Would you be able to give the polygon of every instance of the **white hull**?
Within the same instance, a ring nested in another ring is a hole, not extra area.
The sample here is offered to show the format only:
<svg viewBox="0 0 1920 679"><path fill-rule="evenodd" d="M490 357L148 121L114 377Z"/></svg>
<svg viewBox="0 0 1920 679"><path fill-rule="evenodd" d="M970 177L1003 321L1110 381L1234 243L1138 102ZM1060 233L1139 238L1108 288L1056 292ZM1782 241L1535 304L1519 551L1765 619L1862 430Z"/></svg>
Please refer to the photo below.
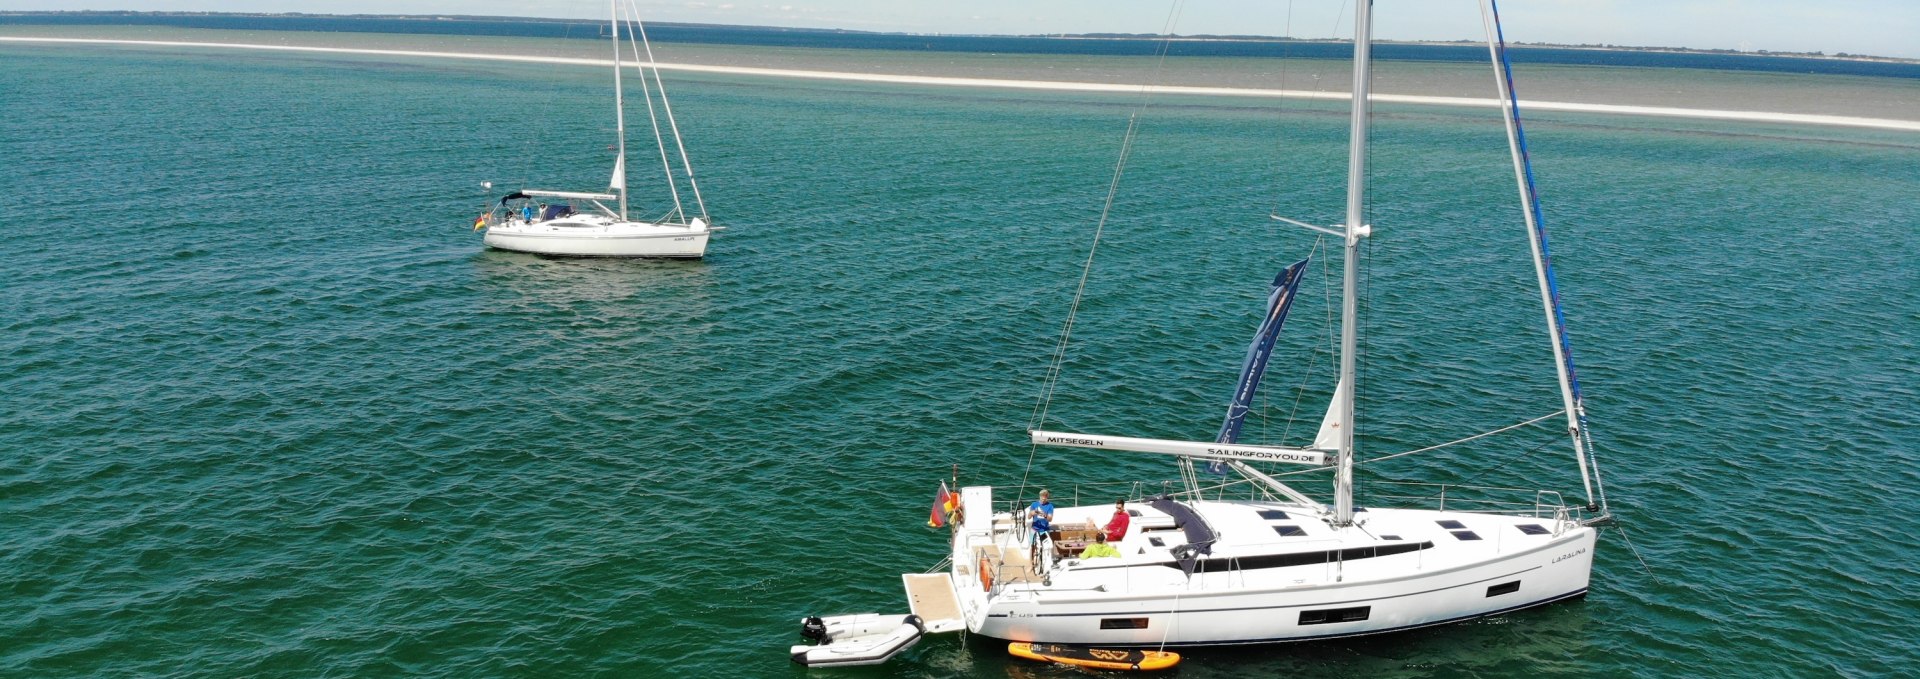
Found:
<svg viewBox="0 0 1920 679"><path fill-rule="evenodd" d="M483 240L487 246L505 250L557 256L592 257L702 258L712 231L698 219L688 225L617 221L596 215L584 215L531 224L516 219L488 228Z"/></svg>
<svg viewBox="0 0 1920 679"><path fill-rule="evenodd" d="M1027 553L1007 514L996 516L997 532L975 524L955 533L955 582L969 629L985 636L1014 641L1106 646L1221 645L1298 641L1380 633L1465 620L1582 596L1587 590L1597 532L1574 522L1503 515L1419 510L1376 510L1362 513L1360 526L1335 529L1299 507L1266 502L1212 502L1195 505L1219 531L1220 540L1189 579L1169 550L1183 543L1180 530L1132 530L1118 545L1122 558L1061 560L1041 574L1019 572L1020 564L994 563L993 553ZM1110 511L1109 507L1063 508L1058 513L1071 526ZM1302 565L1285 565L1303 554L1344 552L1352 557ZM1284 521L1248 520L1259 509L1284 509L1292 518ZM1461 540L1438 521L1460 521L1481 539ZM1281 523L1305 528L1307 535L1278 538L1272 529ZM1389 550L1396 544L1404 552L1383 556L1361 556L1353 550ZM1528 535L1518 525L1544 527L1546 534Z"/></svg>

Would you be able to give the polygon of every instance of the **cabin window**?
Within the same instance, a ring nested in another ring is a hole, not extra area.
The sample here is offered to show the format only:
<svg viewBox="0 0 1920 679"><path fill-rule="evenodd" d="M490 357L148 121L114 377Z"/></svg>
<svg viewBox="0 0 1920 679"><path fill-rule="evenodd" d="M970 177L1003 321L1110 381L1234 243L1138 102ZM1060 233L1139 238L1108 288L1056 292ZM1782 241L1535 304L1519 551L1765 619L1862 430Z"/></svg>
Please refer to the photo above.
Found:
<svg viewBox="0 0 1920 679"><path fill-rule="evenodd" d="M1346 622L1363 621L1369 619L1370 611L1370 606L1360 607L1301 611L1298 625L1328 624Z"/></svg>
<svg viewBox="0 0 1920 679"><path fill-rule="evenodd" d="M1470 541L1481 540L1482 538L1472 531L1468 530L1458 530L1450 532L1458 539L1464 541Z"/></svg>
<svg viewBox="0 0 1920 679"><path fill-rule="evenodd" d="M1150 537L1149 541L1152 546L1159 547L1165 547L1165 543L1163 539L1159 537Z"/></svg>
<svg viewBox="0 0 1920 679"><path fill-rule="evenodd" d="M1105 630L1128 629L1147 629L1149 625L1149 618L1103 618L1100 622L1100 629Z"/></svg>
<svg viewBox="0 0 1920 679"><path fill-rule="evenodd" d="M1466 527L1461 522L1454 520L1441 520L1436 522L1440 527L1452 530L1464 529Z"/></svg>
<svg viewBox="0 0 1920 679"><path fill-rule="evenodd" d="M1520 581L1515 581L1492 586L1487 589L1487 597L1493 597L1517 592L1520 586Z"/></svg>
<svg viewBox="0 0 1920 679"><path fill-rule="evenodd" d="M1280 510L1266 509L1257 512L1262 519L1271 520L1287 520L1290 518L1286 512Z"/></svg>
<svg viewBox="0 0 1920 679"><path fill-rule="evenodd" d="M1550 532L1540 525L1532 524L1520 524L1516 526L1522 533L1530 535L1544 535Z"/></svg>
<svg viewBox="0 0 1920 679"><path fill-rule="evenodd" d="M1379 539L1385 540L1396 541L1403 539L1397 535L1381 535Z"/></svg>
<svg viewBox="0 0 1920 679"><path fill-rule="evenodd" d="M1217 572L1225 570L1250 570L1330 563L1336 561L1347 561L1403 554L1433 548L1434 542L1427 541L1420 543L1404 543L1325 551L1298 552L1237 557L1219 557L1204 559L1199 562L1199 569L1208 572ZM1159 564L1171 568L1182 568L1178 562L1167 562Z"/></svg>
<svg viewBox="0 0 1920 679"><path fill-rule="evenodd" d="M1272 527L1279 536L1286 537L1302 536L1306 535L1306 531L1300 527L1295 525L1277 525Z"/></svg>

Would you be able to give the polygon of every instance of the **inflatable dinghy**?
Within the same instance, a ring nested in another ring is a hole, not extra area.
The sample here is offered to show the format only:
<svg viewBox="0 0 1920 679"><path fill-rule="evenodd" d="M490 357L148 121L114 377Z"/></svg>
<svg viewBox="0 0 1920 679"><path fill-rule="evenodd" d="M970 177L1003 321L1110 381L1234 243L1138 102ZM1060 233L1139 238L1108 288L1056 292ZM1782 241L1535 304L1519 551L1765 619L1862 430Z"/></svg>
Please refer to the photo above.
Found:
<svg viewBox="0 0 1920 679"><path fill-rule="evenodd" d="M1148 671L1172 668L1179 663L1180 657L1177 653L1146 650L1118 649L1105 649L1062 645L1014 642L1009 644L1008 650L1012 655L1028 659L1052 662L1095 669Z"/></svg>
<svg viewBox="0 0 1920 679"><path fill-rule="evenodd" d="M791 647L791 659L796 663L811 667L850 666L879 664L915 644L925 633L925 626L917 615L886 615L869 613L827 617L814 616L802 619L802 636L815 645L796 645Z"/></svg>

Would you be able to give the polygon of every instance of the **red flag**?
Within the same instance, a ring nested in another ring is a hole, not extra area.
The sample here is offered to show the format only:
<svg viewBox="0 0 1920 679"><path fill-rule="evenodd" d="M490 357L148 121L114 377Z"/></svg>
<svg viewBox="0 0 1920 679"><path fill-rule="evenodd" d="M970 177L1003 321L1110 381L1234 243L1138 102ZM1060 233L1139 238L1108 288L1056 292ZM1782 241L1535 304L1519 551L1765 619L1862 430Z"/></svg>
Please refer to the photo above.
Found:
<svg viewBox="0 0 1920 679"><path fill-rule="evenodd" d="M947 512L951 511L954 499L942 480L931 510L928 525L936 528L945 526Z"/></svg>

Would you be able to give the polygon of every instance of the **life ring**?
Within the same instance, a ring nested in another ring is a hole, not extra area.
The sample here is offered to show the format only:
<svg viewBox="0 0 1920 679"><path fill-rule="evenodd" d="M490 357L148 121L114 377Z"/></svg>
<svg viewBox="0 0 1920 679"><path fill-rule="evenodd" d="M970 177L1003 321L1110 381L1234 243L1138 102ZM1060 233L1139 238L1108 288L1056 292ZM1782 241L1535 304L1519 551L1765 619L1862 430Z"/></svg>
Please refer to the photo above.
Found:
<svg viewBox="0 0 1920 679"><path fill-rule="evenodd" d="M991 592L993 583L993 576L990 568L990 564L988 558L983 557L979 560L978 571L983 589L983 591Z"/></svg>

